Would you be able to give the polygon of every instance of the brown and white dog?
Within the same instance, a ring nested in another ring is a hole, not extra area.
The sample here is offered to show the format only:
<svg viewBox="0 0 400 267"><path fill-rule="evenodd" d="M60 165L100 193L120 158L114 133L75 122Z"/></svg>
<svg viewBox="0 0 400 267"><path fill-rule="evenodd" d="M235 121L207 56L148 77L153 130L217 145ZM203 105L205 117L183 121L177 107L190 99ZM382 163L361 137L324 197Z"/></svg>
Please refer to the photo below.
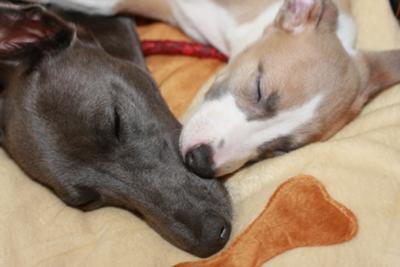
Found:
<svg viewBox="0 0 400 267"><path fill-rule="evenodd" d="M356 26L351 15L351 0L205 0L199 1L191 0L43 0L88 12L107 14L126 12L157 18L177 25L196 40L212 44L231 58L228 66L220 73L198 109L185 126L180 140L182 157L193 171L205 177L221 176L237 170L247 162L282 154L312 142L327 139L336 133L359 113L364 105L380 91L400 81L400 51L364 52L355 50Z"/></svg>

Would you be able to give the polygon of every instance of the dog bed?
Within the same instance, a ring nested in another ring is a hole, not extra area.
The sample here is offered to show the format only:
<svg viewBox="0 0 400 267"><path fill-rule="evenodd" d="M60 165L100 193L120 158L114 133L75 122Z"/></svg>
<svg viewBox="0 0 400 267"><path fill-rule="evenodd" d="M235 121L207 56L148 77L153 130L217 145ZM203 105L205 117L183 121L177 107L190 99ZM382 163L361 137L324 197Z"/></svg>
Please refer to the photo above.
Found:
<svg viewBox="0 0 400 267"><path fill-rule="evenodd" d="M358 118L327 142L313 144L281 157L257 163L242 170L226 181L234 206L233 232L230 244L240 243L244 239L242 234L261 213L283 186L294 182L288 178L301 174L313 175L330 197L348 209L357 221L358 229L356 235L342 240L347 242L334 245L298 248L270 258L264 266L278 267L301 266L348 267L352 266L391 267L400 267L400 85L384 92L370 103ZM0 266L170 266L184 262L197 260L196 258L174 247L165 241L142 221L127 211L115 208L106 208L87 213L68 207L47 189L28 178L4 152L0 150ZM210 82L203 86L223 64L219 60L190 58L182 56L152 56L146 60L172 110L178 116L182 116L189 106L195 107ZM400 48L400 32L398 24L391 12L389 2L385 0L354 0L354 11L359 28L358 48L376 50ZM166 39L189 40L175 29L161 24L140 27L140 35L145 39Z"/></svg>

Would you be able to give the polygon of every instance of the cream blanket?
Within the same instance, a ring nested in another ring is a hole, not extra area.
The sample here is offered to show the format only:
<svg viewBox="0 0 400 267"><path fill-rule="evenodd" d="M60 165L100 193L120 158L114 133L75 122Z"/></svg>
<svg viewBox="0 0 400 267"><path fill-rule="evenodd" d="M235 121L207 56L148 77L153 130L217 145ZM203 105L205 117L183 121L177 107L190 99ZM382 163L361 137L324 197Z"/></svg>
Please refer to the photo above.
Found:
<svg viewBox="0 0 400 267"><path fill-rule="evenodd" d="M274 258L265 266L328 267L395 267L400 266L400 86L383 93L365 108L362 115L329 141L308 146L282 157L258 163L240 172L226 183L233 198L235 212L232 239L236 236L258 215L277 186L290 177L299 174L309 174L315 176L324 184L331 195L354 212L359 222L359 234L351 241L337 246L297 249ZM84 213L66 206L45 188L29 179L4 153L0 151L0 266L140 266L167 266L194 258L169 244L138 218L126 211L114 208L107 208L88 213ZM383 49L400 48L400 32L397 22L391 14L388 0L354 0L354 10L360 29L358 47L365 49Z"/></svg>

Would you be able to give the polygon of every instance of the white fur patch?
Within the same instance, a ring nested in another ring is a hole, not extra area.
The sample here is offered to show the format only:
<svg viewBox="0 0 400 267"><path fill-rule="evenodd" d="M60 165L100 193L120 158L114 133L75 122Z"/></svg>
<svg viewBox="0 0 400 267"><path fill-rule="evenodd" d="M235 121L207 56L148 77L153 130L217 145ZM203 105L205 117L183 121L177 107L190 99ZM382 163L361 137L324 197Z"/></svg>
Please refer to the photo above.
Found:
<svg viewBox="0 0 400 267"><path fill-rule="evenodd" d="M46 4L53 4L63 8L68 9L84 12L89 14L93 14L110 15L114 14L114 9L116 5L121 1L119 0L39 0L37 1Z"/></svg>
<svg viewBox="0 0 400 267"><path fill-rule="evenodd" d="M181 149L183 156L190 149L195 146L201 144L207 144L211 145L214 151L213 160L218 174L220 175L231 172L239 168L245 163L253 158L257 155L257 148L263 144L280 137L293 134L298 128L311 121L323 97L319 95L312 98L307 102L300 106L279 113L271 119L252 121L248 121L243 111L239 109L233 96L229 94L220 99L209 101L204 103L196 114L192 117L184 128L181 137Z"/></svg>
<svg viewBox="0 0 400 267"><path fill-rule="evenodd" d="M208 0L195 1L193 0L178 0L172 2L173 11L179 26L188 34L199 42L210 43L222 52L227 55L229 54L229 45L226 39L225 32L227 29L235 25L235 22L229 13L224 9L212 1Z"/></svg>
<svg viewBox="0 0 400 267"><path fill-rule="evenodd" d="M257 41L262 35L266 27L271 24L274 20L280 9L283 4L283 0L279 0L267 8L258 16L253 20L249 22L229 28L226 32L228 40L230 44L230 56L234 56L242 51L250 45Z"/></svg>
<svg viewBox="0 0 400 267"><path fill-rule="evenodd" d="M355 22L351 16L343 13L340 13L338 18L338 22L336 34L342 43L343 46L349 54L349 55L353 55L356 53L355 46L355 42L357 34L357 27Z"/></svg>

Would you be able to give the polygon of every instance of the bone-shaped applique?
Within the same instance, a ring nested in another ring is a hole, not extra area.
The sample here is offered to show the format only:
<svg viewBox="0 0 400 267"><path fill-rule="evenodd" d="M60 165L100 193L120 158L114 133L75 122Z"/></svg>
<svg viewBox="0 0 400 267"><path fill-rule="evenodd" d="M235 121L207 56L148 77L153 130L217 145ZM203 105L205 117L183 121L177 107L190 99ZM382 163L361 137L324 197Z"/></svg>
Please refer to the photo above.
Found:
<svg viewBox="0 0 400 267"><path fill-rule="evenodd" d="M183 263L174 266L176 267L248 267L259 266L274 257L291 249L301 247L318 246L338 244L352 239L357 232L358 226L356 218L351 211L331 198L328 194L323 185L314 178L309 176L300 176L291 179L282 184L274 193L265 209L251 225L223 252L213 257L202 261Z"/></svg>

